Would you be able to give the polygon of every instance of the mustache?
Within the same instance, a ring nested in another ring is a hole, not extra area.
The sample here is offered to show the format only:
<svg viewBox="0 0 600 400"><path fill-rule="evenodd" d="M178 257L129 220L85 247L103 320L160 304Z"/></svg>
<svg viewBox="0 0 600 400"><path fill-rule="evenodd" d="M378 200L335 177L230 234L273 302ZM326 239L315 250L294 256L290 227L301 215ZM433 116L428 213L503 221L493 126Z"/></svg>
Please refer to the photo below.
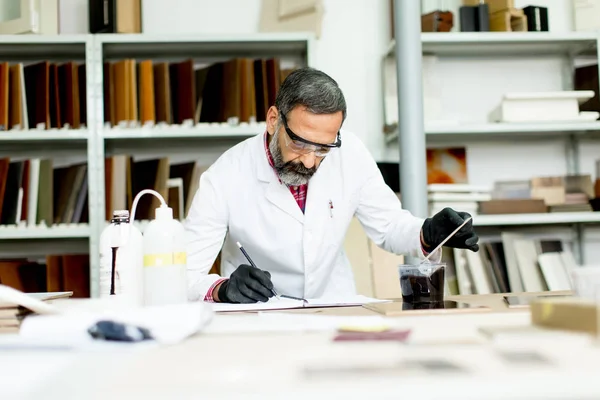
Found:
<svg viewBox="0 0 600 400"><path fill-rule="evenodd" d="M309 168L305 167L303 163L301 162L288 161L279 168L281 172L287 172L287 173L291 172L296 174L302 176L309 178L316 172L316 167Z"/></svg>

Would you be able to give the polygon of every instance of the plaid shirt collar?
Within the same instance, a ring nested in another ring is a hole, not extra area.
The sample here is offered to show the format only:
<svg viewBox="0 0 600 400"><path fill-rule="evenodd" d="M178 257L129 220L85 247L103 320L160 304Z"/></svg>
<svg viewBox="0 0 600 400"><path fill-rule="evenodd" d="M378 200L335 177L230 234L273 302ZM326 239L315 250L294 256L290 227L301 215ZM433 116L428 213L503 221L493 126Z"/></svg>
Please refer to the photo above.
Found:
<svg viewBox="0 0 600 400"><path fill-rule="evenodd" d="M295 200L302 211L304 213L305 210L308 184L304 184L296 186L288 186L289 189ZM268 145L268 132L265 132L265 137L264 142L266 155L270 166L271 166L280 183L282 183L276 170L274 166L274 161Z"/></svg>

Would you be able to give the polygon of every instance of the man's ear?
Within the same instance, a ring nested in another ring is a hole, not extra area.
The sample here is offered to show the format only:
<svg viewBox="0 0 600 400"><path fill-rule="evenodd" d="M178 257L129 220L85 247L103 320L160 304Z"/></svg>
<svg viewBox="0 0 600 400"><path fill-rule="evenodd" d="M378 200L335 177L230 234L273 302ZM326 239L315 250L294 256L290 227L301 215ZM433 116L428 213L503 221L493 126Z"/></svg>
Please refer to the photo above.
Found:
<svg viewBox="0 0 600 400"><path fill-rule="evenodd" d="M270 135L274 135L276 126L279 116L279 114L277 109L275 106L271 106L267 112L266 118L267 130Z"/></svg>

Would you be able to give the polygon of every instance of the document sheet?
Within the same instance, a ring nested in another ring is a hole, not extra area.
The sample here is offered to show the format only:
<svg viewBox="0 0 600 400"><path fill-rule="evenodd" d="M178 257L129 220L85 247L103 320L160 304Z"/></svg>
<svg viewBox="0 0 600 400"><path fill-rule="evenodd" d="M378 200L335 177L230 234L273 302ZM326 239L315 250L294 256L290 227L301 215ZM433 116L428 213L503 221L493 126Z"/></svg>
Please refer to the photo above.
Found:
<svg viewBox="0 0 600 400"><path fill-rule="evenodd" d="M352 306L358 306L369 303L374 303L387 302L390 300L381 300L360 295L348 296L350 297L336 298L305 299L306 301L272 297L266 302L262 302L247 304L213 303L213 310L217 312L251 311L274 310L284 309L307 308L337 307Z"/></svg>

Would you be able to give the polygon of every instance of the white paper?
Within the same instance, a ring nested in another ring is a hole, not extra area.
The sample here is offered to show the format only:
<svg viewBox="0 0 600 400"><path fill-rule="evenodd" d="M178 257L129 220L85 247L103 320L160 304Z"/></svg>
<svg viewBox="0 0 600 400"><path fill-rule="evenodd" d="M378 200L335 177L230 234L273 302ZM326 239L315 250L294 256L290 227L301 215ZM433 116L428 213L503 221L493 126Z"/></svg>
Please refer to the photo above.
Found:
<svg viewBox="0 0 600 400"><path fill-rule="evenodd" d="M213 310L216 312L254 311L306 308L357 306L370 303L387 302L391 300L381 300L360 295L355 295L342 298L332 298L306 299L306 302L284 298L277 299L273 297L267 302L262 302L247 304L213 303Z"/></svg>
<svg viewBox="0 0 600 400"><path fill-rule="evenodd" d="M59 311L55 308L41 300L45 300L58 297L66 292L32 293L25 293L8 286L0 284L0 307L14 307L15 305L19 305L39 314L53 314Z"/></svg>
<svg viewBox="0 0 600 400"><path fill-rule="evenodd" d="M158 343L163 344L175 344L200 331L212 321L213 313L204 303L194 302L182 304L133 308L125 308L121 310L112 310L108 308L104 311L95 311L73 310L54 315L44 315L27 317L22 323L19 334L22 338L43 341L49 345L71 344L77 346L85 346L96 341L87 332L88 328L100 320L109 320L147 328Z"/></svg>

